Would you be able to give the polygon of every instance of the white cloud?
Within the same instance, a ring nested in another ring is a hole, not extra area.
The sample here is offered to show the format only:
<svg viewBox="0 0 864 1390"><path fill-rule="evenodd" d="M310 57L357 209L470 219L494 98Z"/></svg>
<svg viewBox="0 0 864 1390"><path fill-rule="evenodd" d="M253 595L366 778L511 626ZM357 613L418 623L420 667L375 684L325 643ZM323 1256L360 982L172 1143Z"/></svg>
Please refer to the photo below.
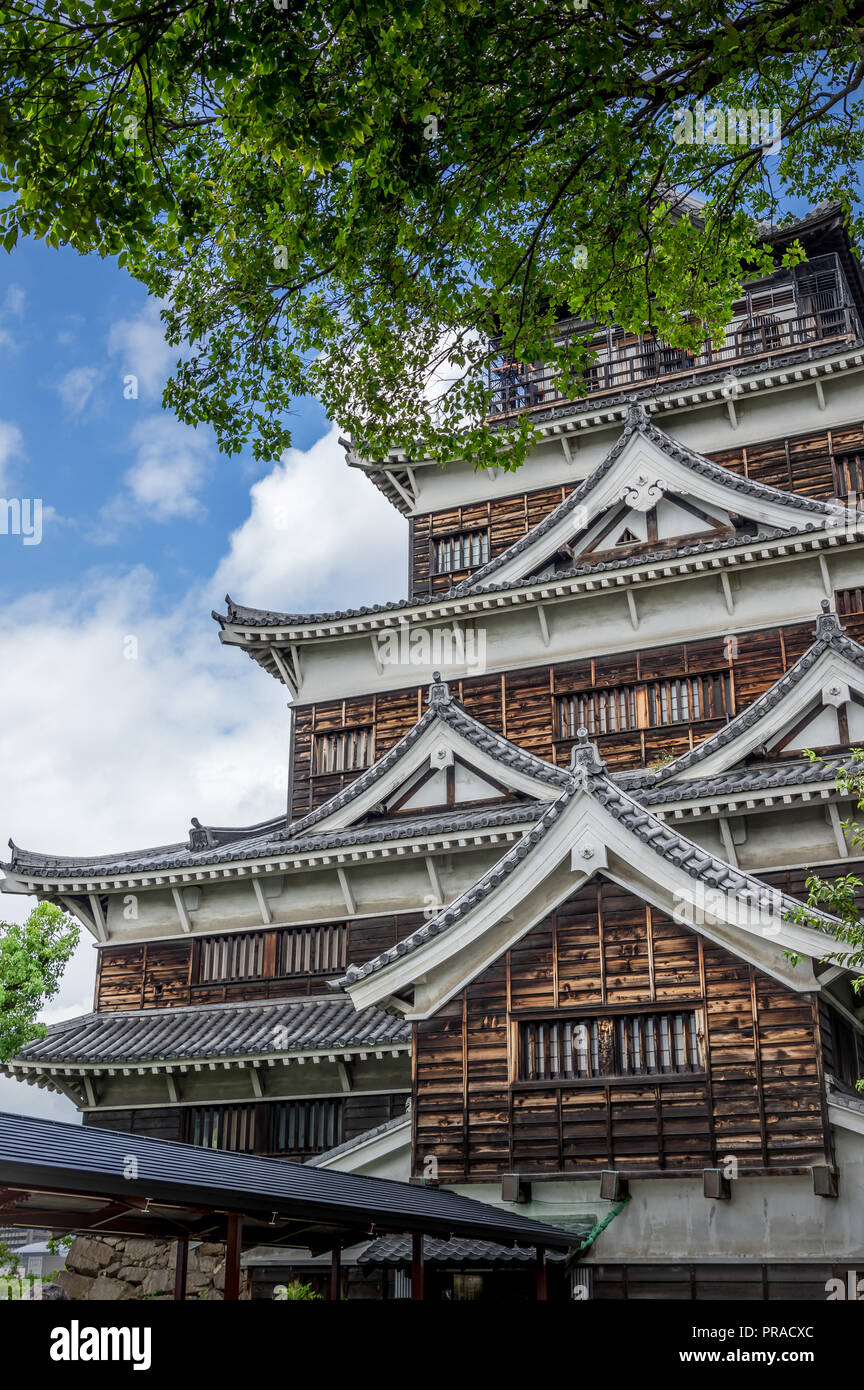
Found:
<svg viewBox="0 0 864 1390"><path fill-rule="evenodd" d="M130 441L136 452L136 462L124 475L124 491L105 508L107 520L127 522L144 519L159 522L169 522L179 518L193 519L204 514L198 495L206 480L211 446L208 436L183 425L170 416L157 414L139 421L131 432Z"/></svg>
<svg viewBox="0 0 864 1390"><path fill-rule="evenodd" d="M22 317L26 300L26 292L22 286L12 283L7 289L1 312L18 318Z"/></svg>
<svg viewBox="0 0 864 1390"><path fill-rule="evenodd" d="M23 437L20 429L15 423L0 420L0 488L4 494L9 482L9 464L23 456Z"/></svg>
<svg viewBox="0 0 864 1390"><path fill-rule="evenodd" d="M13 350L17 350L19 343L8 325L8 319L22 319L26 298L26 293L20 285L10 284L7 289L0 308L0 346Z"/></svg>
<svg viewBox="0 0 864 1390"><path fill-rule="evenodd" d="M286 799L288 728L284 689L241 653L222 646L209 613L212 587L241 586L247 602L311 607L350 606L369 596L394 597L404 590L406 526L368 480L347 467L333 431L306 452L295 450L252 488L250 517L232 537L231 550L213 579L170 608L160 604L155 577L147 570L100 569L65 587L32 594L0 608L0 644L13 679L0 682L0 833L26 848L62 853L101 854L185 840L192 815L217 825L248 824L282 812ZM65 975L60 994L44 1015L49 1022L91 1010L95 954L88 934ZM71 1103L13 1081L0 1079L0 1109L76 1118ZM22 920L34 903L29 897L0 897L0 918ZM273 509L285 505L291 513L285 530L273 526ZM137 659L126 658L130 637L137 639Z"/></svg>
<svg viewBox="0 0 864 1390"><path fill-rule="evenodd" d="M101 376L100 370L95 367L78 367L72 369L65 374L56 387L69 417L76 418L81 415L90 401Z"/></svg>
<svg viewBox="0 0 864 1390"><path fill-rule="evenodd" d="M137 377L139 389L145 397L161 397L162 389L178 358L178 351L166 344L160 319L159 301L150 298L136 317L116 321L109 330L108 347L109 354L119 359L123 374L133 374Z"/></svg>
<svg viewBox="0 0 864 1390"><path fill-rule="evenodd" d="M231 548L213 578L213 598L219 600L226 591L242 602L296 612L310 607L343 608L399 597L404 593L407 543L407 524L359 470L348 468L335 426L307 451L290 448L277 468L251 488L252 510L248 520L231 536Z"/></svg>

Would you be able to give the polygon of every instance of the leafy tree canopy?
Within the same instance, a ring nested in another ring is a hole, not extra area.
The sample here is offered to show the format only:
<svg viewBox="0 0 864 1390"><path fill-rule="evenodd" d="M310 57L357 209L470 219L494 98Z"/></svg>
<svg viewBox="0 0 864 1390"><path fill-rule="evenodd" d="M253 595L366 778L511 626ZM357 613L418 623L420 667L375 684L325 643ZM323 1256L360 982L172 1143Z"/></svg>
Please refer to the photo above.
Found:
<svg viewBox="0 0 864 1390"><path fill-rule="evenodd" d="M39 1011L57 992L64 969L78 942L79 929L72 919L53 903L41 902L29 915L25 923L0 923L0 1061L6 1061L17 1053L27 1042L46 1034L45 1026L35 1021Z"/></svg>
<svg viewBox="0 0 864 1390"><path fill-rule="evenodd" d="M863 156L859 90L863 75L864 0L663 0L533 0L492 6L485 0L162 0L0 0L0 159L9 201L0 214L0 238L10 250L20 232L117 258L165 304L165 324L180 359L164 400L186 423L210 422L227 453L251 440L257 458L273 458L286 446L291 399L314 392L369 459L397 446L416 456L520 464L528 429L495 434L483 429L488 338L498 327L524 361L539 357L557 311L641 331L647 323L679 347L693 346L728 322L743 262L764 266L753 219L774 216L783 198L840 199L853 216L854 164ZM759 145L692 143L675 138L677 114L703 101L710 110L781 110L783 149L769 159ZM669 209L694 189L706 200L698 221ZM558 355L579 375L586 350L572 345ZM448 383L433 405L429 374Z"/></svg>

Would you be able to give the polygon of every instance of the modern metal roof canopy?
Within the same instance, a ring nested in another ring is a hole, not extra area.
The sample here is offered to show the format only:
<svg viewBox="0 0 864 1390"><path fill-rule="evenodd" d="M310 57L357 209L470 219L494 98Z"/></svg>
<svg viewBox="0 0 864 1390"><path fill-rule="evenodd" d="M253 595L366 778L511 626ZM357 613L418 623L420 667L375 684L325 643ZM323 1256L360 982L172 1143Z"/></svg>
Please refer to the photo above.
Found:
<svg viewBox="0 0 864 1390"><path fill-rule="evenodd" d="M400 1233L485 1240L507 1245L569 1250L580 1246L582 1236L450 1192L392 1181L14 1114L0 1113L0 1210L7 1225L42 1225L57 1230L177 1238L223 1238L226 1226L239 1221L243 1244L298 1245L321 1251L371 1234Z"/></svg>

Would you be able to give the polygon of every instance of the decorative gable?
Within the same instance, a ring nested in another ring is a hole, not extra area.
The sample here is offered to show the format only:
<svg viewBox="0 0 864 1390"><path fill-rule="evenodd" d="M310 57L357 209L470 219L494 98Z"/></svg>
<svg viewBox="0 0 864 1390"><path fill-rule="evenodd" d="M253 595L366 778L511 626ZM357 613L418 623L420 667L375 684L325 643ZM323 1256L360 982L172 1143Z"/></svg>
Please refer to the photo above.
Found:
<svg viewBox="0 0 864 1390"><path fill-rule="evenodd" d="M467 593L487 583L515 584L583 564L605 564L642 550L664 550L727 539L731 546L764 531L779 532L833 528L842 524L845 514L842 505L790 493L744 477L696 453L658 428L641 405L630 409L624 431L605 459L554 511L504 553L484 565L454 589L455 594Z"/></svg>
<svg viewBox="0 0 864 1390"><path fill-rule="evenodd" d="M594 877L611 880L797 991L819 989L811 966L834 945L835 919L817 913L820 929L795 923L794 912L801 904L740 870L665 825L609 778L604 764L583 731L564 789L525 834L471 888L403 941L363 965L351 965L341 981L359 1008L391 999L416 1019L431 1016L493 960L516 943L561 902ZM804 960L798 967L789 962L790 953Z"/></svg>
<svg viewBox="0 0 864 1390"><path fill-rule="evenodd" d="M437 673L429 692L428 708L419 721L392 749L341 791L288 829L291 837L343 828L375 820L523 801L536 804L553 800L568 780L568 773L522 750L469 715Z"/></svg>
<svg viewBox="0 0 864 1390"><path fill-rule="evenodd" d="M753 764L801 756L805 750L820 752L864 744L864 647L847 636L836 615L829 611L828 601L824 599L812 646L772 687L722 729L666 766L656 780L665 786L727 772Z"/></svg>

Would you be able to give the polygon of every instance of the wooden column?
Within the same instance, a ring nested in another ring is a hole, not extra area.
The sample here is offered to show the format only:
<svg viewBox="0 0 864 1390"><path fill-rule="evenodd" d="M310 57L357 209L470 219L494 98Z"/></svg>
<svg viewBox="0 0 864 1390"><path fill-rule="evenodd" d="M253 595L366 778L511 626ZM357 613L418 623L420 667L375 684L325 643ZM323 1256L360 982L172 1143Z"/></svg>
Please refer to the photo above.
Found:
<svg viewBox="0 0 864 1390"><path fill-rule="evenodd" d="M242 1217L237 1214L230 1214L227 1220L227 1231L224 1294L224 1301L235 1301L239 1300L241 1242L242 1230Z"/></svg>
<svg viewBox="0 0 864 1390"><path fill-rule="evenodd" d="M329 1299L338 1301L341 1297L342 1271L341 1247L337 1246L332 1249L330 1280Z"/></svg>
<svg viewBox="0 0 864 1390"><path fill-rule="evenodd" d="M188 1267L188 1237L184 1236L176 1241L176 1250L174 1300L185 1300L186 1296L187 1271Z"/></svg>
<svg viewBox="0 0 864 1390"><path fill-rule="evenodd" d="M424 1239L422 1233L412 1233L412 1300L424 1300L424 1253L423 1249Z"/></svg>
<svg viewBox="0 0 864 1390"><path fill-rule="evenodd" d="M547 1278L546 1255L545 1248L539 1247L536 1250L535 1264L536 1274L536 1296L537 1300L547 1300Z"/></svg>

